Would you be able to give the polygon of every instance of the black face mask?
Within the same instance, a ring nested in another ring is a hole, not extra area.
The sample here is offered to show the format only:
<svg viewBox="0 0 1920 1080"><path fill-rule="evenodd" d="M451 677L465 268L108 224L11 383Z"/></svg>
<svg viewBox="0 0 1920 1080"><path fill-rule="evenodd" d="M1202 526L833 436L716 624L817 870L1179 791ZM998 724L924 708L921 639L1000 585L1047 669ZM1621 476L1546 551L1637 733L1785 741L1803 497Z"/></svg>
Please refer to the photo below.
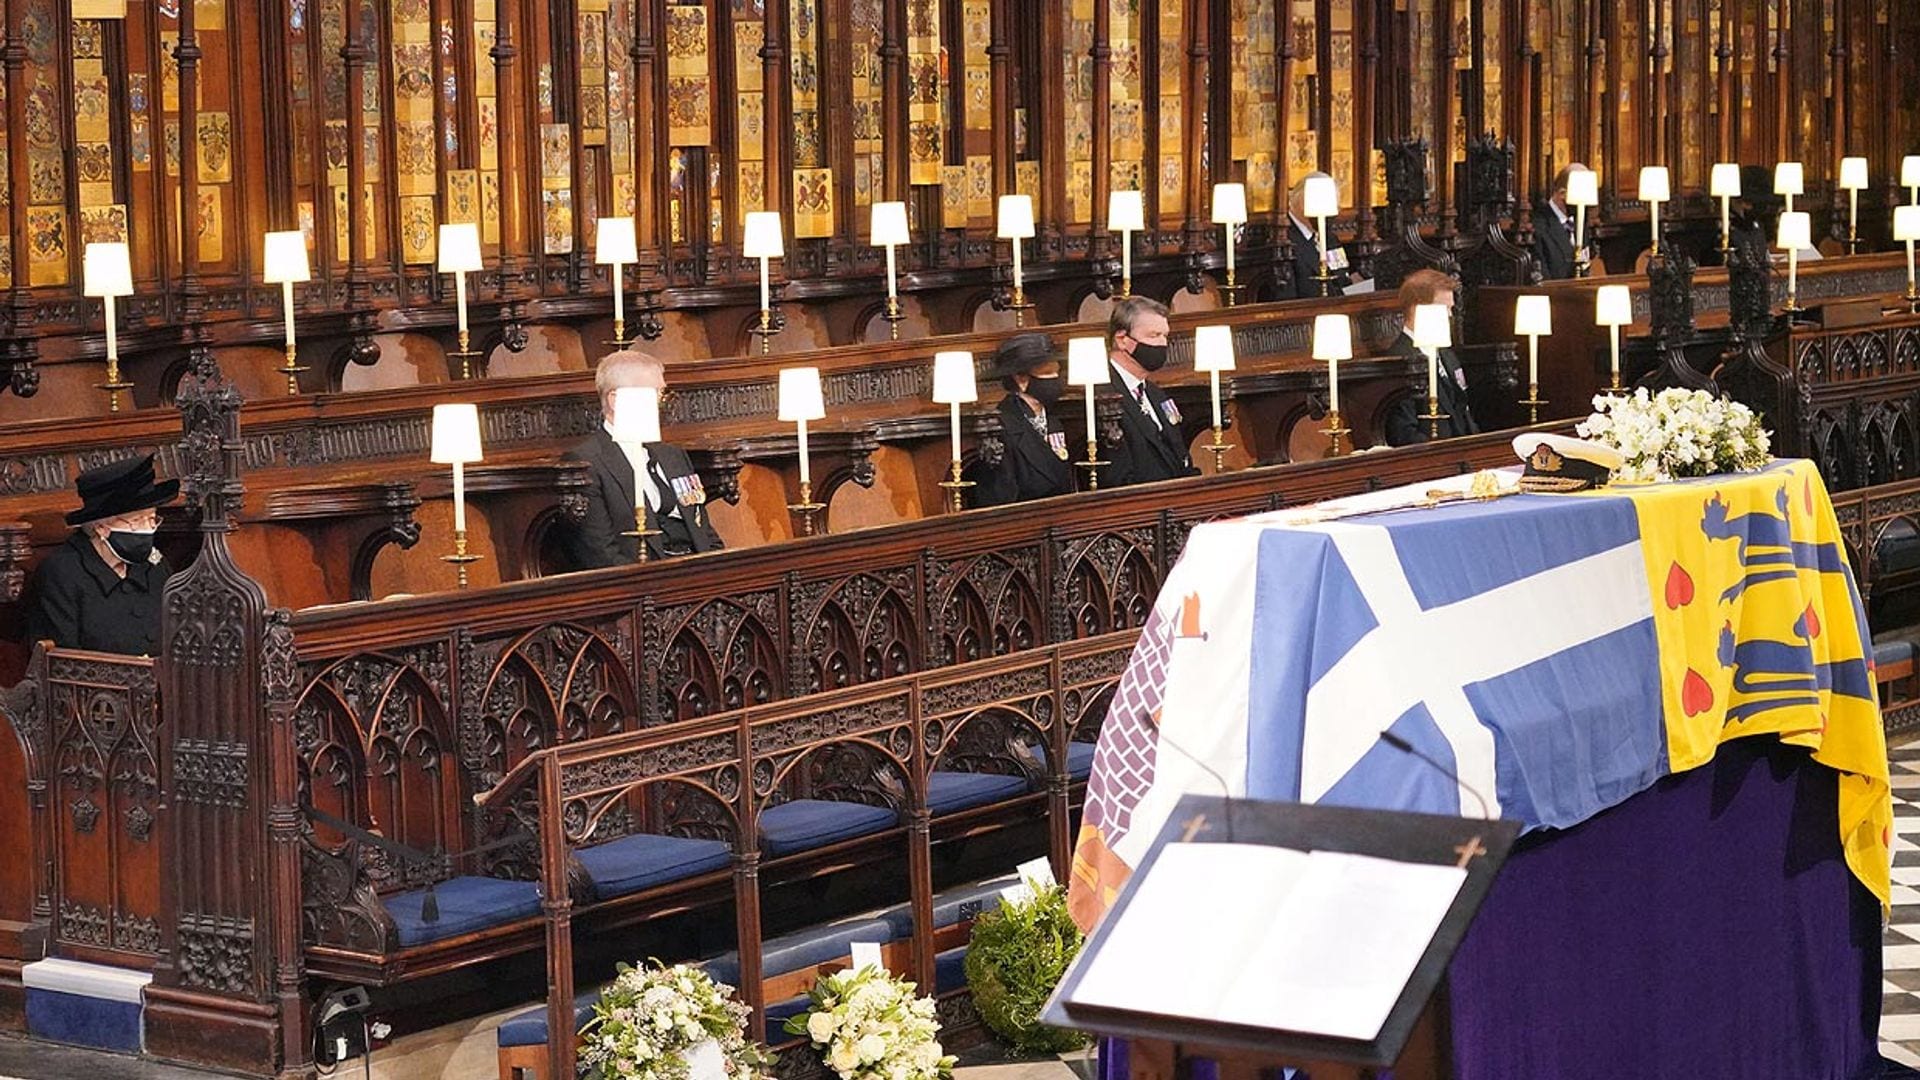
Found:
<svg viewBox="0 0 1920 1080"><path fill-rule="evenodd" d="M1148 372L1157 372L1165 366L1168 356L1168 346L1147 344L1136 340L1135 346L1131 355L1134 361L1139 367Z"/></svg>
<svg viewBox="0 0 1920 1080"><path fill-rule="evenodd" d="M107 540L109 547L121 558L129 564L141 564L149 561L153 550L153 534L149 532L136 532L124 530L114 530L109 533Z"/></svg>
<svg viewBox="0 0 1920 1080"><path fill-rule="evenodd" d="M1051 406L1061 399L1064 393L1065 383L1063 378L1057 375L1050 377L1029 376L1025 392L1044 406Z"/></svg>

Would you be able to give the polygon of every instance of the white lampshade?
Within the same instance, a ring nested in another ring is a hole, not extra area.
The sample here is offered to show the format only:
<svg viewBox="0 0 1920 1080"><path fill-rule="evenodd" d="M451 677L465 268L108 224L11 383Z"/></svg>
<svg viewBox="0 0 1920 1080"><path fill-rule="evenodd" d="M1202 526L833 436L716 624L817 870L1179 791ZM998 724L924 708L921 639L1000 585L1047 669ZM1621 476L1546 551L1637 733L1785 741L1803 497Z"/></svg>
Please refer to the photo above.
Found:
<svg viewBox="0 0 1920 1080"><path fill-rule="evenodd" d="M302 283L310 281L311 274L304 234L301 230L268 232L264 238L262 280L269 284Z"/></svg>
<svg viewBox="0 0 1920 1080"><path fill-rule="evenodd" d="M1838 186L1844 190L1860 190L1869 187L1869 169L1868 160L1864 157L1844 157L1840 164Z"/></svg>
<svg viewBox="0 0 1920 1080"><path fill-rule="evenodd" d="M1108 215L1108 228L1115 231L1140 231L1144 229L1144 205L1142 192L1136 190L1126 191L1114 191L1110 193Z"/></svg>
<svg viewBox="0 0 1920 1080"><path fill-rule="evenodd" d="M870 226L871 242L874 246L902 245L909 242L909 232L906 203L897 201L874 203L871 210Z"/></svg>
<svg viewBox="0 0 1920 1080"><path fill-rule="evenodd" d="M480 235L477 225L470 223L442 224L439 228L437 269L442 273L477 272L483 269Z"/></svg>
<svg viewBox="0 0 1920 1080"><path fill-rule="evenodd" d="M1893 239L1899 242L1920 241L1920 206L1912 205L1901 205L1894 208L1893 217Z"/></svg>
<svg viewBox="0 0 1920 1080"><path fill-rule="evenodd" d="M1717 197L1737 198L1741 196L1740 167L1737 163L1723 163L1714 163L1710 175L1710 196Z"/></svg>
<svg viewBox="0 0 1920 1080"><path fill-rule="evenodd" d="M1216 224L1244 224L1247 220L1247 211L1244 185L1239 183L1219 183L1214 186L1212 194L1212 222Z"/></svg>
<svg viewBox="0 0 1920 1080"><path fill-rule="evenodd" d="M778 419L783 422L824 419L825 413L819 369L815 367L784 368L780 372L778 398Z"/></svg>
<svg viewBox="0 0 1920 1080"><path fill-rule="evenodd" d="M1668 201L1671 197L1670 171L1664 166L1647 166L1640 169L1638 195L1642 201Z"/></svg>
<svg viewBox="0 0 1920 1080"><path fill-rule="evenodd" d="M93 242L86 245L83 258L83 294L89 297L101 298L129 296L133 292L131 274L129 246L123 242Z"/></svg>
<svg viewBox="0 0 1920 1080"><path fill-rule="evenodd" d="M748 212L745 219L742 252L746 258L784 258L784 245L780 213L772 211Z"/></svg>
<svg viewBox="0 0 1920 1080"><path fill-rule="evenodd" d="M940 351L934 357L932 400L940 404L971 403L979 400L973 354L965 351Z"/></svg>
<svg viewBox="0 0 1920 1080"><path fill-rule="evenodd" d="M432 416L432 434L430 448L430 460L437 464L472 463L482 460L482 451L477 406L471 403L444 403L434 405Z"/></svg>
<svg viewBox="0 0 1920 1080"><path fill-rule="evenodd" d="M1900 169L1900 185L1904 187L1911 187L1920 186L1920 155L1910 155L1903 158Z"/></svg>
<svg viewBox="0 0 1920 1080"><path fill-rule="evenodd" d="M1106 341L1099 337L1082 337L1069 340L1067 377L1069 384L1076 386L1105 385L1111 380Z"/></svg>
<svg viewBox="0 0 1920 1080"><path fill-rule="evenodd" d="M1308 218L1337 217L1339 210L1339 193L1337 183L1331 176L1309 176L1303 183L1303 210Z"/></svg>
<svg viewBox="0 0 1920 1080"><path fill-rule="evenodd" d="M1015 240L1032 238L1035 234L1032 198L1025 194L1011 194L999 196L997 218L997 236L1002 239Z"/></svg>
<svg viewBox="0 0 1920 1080"><path fill-rule="evenodd" d="M1598 206L1597 173L1584 167L1571 170L1568 175L1566 201L1569 206Z"/></svg>
<svg viewBox="0 0 1920 1080"><path fill-rule="evenodd" d="M1450 309L1440 304L1422 304L1415 308L1412 329L1412 339L1415 346L1422 349L1438 349L1451 347Z"/></svg>
<svg viewBox="0 0 1920 1080"><path fill-rule="evenodd" d="M1776 246L1782 251L1796 251L1811 247L1811 230L1810 215L1804 211L1783 212L1780 218Z"/></svg>
<svg viewBox="0 0 1920 1080"><path fill-rule="evenodd" d="M1345 314L1320 314L1315 317L1312 342L1312 358L1317 361L1338 360L1350 360L1353 355L1350 317Z"/></svg>
<svg viewBox="0 0 1920 1080"><path fill-rule="evenodd" d="M1552 334L1551 301L1547 295L1523 295L1516 299L1514 333L1518 336L1547 336Z"/></svg>
<svg viewBox="0 0 1920 1080"><path fill-rule="evenodd" d="M1625 326L1633 322L1632 301L1630 287L1623 285L1603 285L1597 291L1595 297L1595 324L1601 326Z"/></svg>
<svg viewBox="0 0 1920 1080"><path fill-rule="evenodd" d="M637 249L634 219L630 217L608 217L598 219L596 236L595 259L599 265L631 265L637 263Z"/></svg>
<svg viewBox="0 0 1920 1080"><path fill-rule="evenodd" d="M1217 371L1231 371L1236 369L1236 359L1231 327L1222 325L1196 327L1194 339L1194 367L1196 371L1206 372Z"/></svg>
<svg viewBox="0 0 1920 1080"><path fill-rule="evenodd" d="M1804 194L1804 172L1800 162L1781 162L1776 165L1774 181L1774 193L1783 196L1800 196Z"/></svg>
<svg viewBox="0 0 1920 1080"><path fill-rule="evenodd" d="M611 436L616 443L652 443L661 441L658 388L649 386L616 387L611 394L612 417L610 422Z"/></svg>

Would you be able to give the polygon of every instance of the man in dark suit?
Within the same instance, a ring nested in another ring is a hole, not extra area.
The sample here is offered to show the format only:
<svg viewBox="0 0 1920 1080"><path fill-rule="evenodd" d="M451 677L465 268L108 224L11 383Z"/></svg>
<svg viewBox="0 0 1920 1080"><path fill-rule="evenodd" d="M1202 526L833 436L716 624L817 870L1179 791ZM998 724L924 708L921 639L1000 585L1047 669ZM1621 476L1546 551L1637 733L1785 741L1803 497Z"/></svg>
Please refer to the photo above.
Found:
<svg viewBox="0 0 1920 1080"><path fill-rule="evenodd" d="M623 387L664 388L663 371L658 361L637 351L624 350L607 355L597 367L596 384L604 418L601 428L567 454L568 459L587 462L591 467L585 518L579 525L563 529L561 541L569 568L577 570L631 564L638 558L637 538L621 534L635 530L636 476L647 507L647 527L658 532L647 537L649 559L717 550L724 546L711 526L705 508L707 493L685 450L665 443L619 444L611 435L613 391Z"/></svg>
<svg viewBox="0 0 1920 1080"><path fill-rule="evenodd" d="M1327 176L1322 172L1315 171L1304 178L1292 190L1289 200L1290 232L1294 285L1293 298L1313 298L1322 296L1318 277L1321 257L1316 224L1305 216L1305 190L1307 180ZM1337 297L1353 281L1350 269L1329 269L1330 279L1328 286ZM1337 238L1330 234L1330 242L1337 244ZM1335 252L1341 251L1336 245Z"/></svg>
<svg viewBox="0 0 1920 1080"><path fill-rule="evenodd" d="M1071 493L1074 489L1074 477L1065 430L1054 407L1066 386L1050 338L1040 333L1023 333L1004 340L995 353L994 370L1007 392L998 408L1004 449L1000 462L978 472L976 505L992 506Z"/></svg>
<svg viewBox="0 0 1920 1080"><path fill-rule="evenodd" d="M27 641L51 640L58 647L133 655L158 656L162 591L172 569L153 545L158 507L172 500L180 489L178 479L155 483L154 457L150 454L86 470L75 482L83 505L65 517L75 529L64 544L53 550L37 568L27 608Z"/></svg>
<svg viewBox="0 0 1920 1080"><path fill-rule="evenodd" d="M1397 294L1403 314L1403 329L1388 349L1387 354L1419 359L1424 368L1426 354L1414 346L1411 336L1415 309L1423 304L1437 304L1451 311L1454 303L1454 280L1439 271L1423 269L1408 275ZM1447 416L1438 422L1438 433L1441 438L1469 435L1479 431L1469 405L1465 372L1451 348L1438 350L1436 395L1440 412ZM1429 422L1418 417L1427 411L1428 390L1423 376L1407 395L1395 402L1386 416L1386 435L1389 446L1400 446L1429 441Z"/></svg>
<svg viewBox="0 0 1920 1080"><path fill-rule="evenodd" d="M1545 280L1572 279L1576 263L1574 214L1565 202L1570 172L1585 167L1576 163L1564 168L1554 177L1552 190L1547 198L1536 205L1532 219L1535 258Z"/></svg>
<svg viewBox="0 0 1920 1080"><path fill-rule="evenodd" d="M1199 474L1189 459L1187 440L1181 428L1181 413L1171 398L1148 378L1166 364L1169 332L1168 309L1157 301L1136 296L1118 300L1111 311L1107 336L1111 379L1101 396L1103 404L1118 415L1119 439L1101 445L1102 460L1109 462L1101 474L1102 486L1117 487Z"/></svg>

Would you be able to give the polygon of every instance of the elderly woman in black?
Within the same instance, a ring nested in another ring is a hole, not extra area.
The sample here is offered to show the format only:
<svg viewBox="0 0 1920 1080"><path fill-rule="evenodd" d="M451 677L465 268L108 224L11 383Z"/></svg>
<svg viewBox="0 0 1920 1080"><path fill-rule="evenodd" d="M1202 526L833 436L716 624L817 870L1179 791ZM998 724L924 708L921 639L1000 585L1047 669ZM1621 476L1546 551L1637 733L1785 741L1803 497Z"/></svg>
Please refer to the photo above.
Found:
<svg viewBox="0 0 1920 1080"><path fill-rule="evenodd" d="M1074 476L1068 457L1065 429L1053 408L1064 392L1064 380L1050 340L1045 334L1025 333L1005 339L995 353L993 370L1007 392L999 406L1004 452L1000 462L984 467L977 475L976 502L983 507L1067 494L1074 490Z"/></svg>
<svg viewBox="0 0 1920 1080"><path fill-rule="evenodd" d="M158 507L172 500L179 490L178 480L156 482L152 454L97 467L80 474L76 484L83 506L65 516L68 524L77 527L64 544L53 550L37 568L28 607L28 641L49 640L59 647L135 655L159 654L161 593L172 570L153 544Z"/></svg>

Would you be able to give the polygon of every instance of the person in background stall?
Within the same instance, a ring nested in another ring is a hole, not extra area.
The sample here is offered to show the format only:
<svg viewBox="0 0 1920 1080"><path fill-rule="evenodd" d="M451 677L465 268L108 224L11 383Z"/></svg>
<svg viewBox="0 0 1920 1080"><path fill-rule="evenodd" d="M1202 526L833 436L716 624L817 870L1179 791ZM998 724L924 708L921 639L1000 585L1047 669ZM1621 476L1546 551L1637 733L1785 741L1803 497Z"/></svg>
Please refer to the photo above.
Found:
<svg viewBox="0 0 1920 1080"><path fill-rule="evenodd" d="M76 527L66 541L47 556L35 573L27 608L27 641L51 641L58 647L131 655L158 656L162 591L172 570L153 542L158 520L157 508L173 500L179 491L179 480L156 481L153 455L149 454L86 470L75 483L83 506L65 516L67 524Z"/></svg>
<svg viewBox="0 0 1920 1080"><path fill-rule="evenodd" d="M1452 278L1436 270L1422 269L1408 275L1397 294L1403 317L1403 326L1386 353L1419 360L1424 370L1425 354L1413 345L1412 332L1415 308L1425 304L1437 304L1453 310L1455 284ZM1469 406L1466 374L1452 348L1437 351L1437 399L1440 412L1448 418L1438 421L1438 436L1444 438L1473 434L1479 431ZM1389 446L1401 446L1429 441L1428 421L1418 418L1426 409L1428 395L1423 374L1407 394L1394 403L1386 415L1386 435Z"/></svg>
<svg viewBox="0 0 1920 1080"><path fill-rule="evenodd" d="M1575 244L1575 215L1566 202L1569 175L1574 171L1586 167L1578 163L1572 163L1559 171L1554 178L1549 196L1537 204L1532 217L1534 255L1544 280L1563 280L1573 278L1577 259Z"/></svg>
<svg viewBox="0 0 1920 1080"><path fill-rule="evenodd" d="M1075 481L1065 429L1054 407L1064 394L1065 383L1052 341L1042 333L1024 333L1005 339L994 353L993 372L1007 391L998 408L1004 449L999 462L979 470L976 491L977 506L993 506L1072 493Z"/></svg>
<svg viewBox="0 0 1920 1080"><path fill-rule="evenodd" d="M1292 190L1289 199L1290 237L1293 262L1293 298L1315 298L1320 296L1318 279L1320 255L1316 223L1305 216L1305 190L1308 179L1327 177L1326 173L1316 171L1303 178ZM1333 296L1338 297L1354 281L1349 268L1329 265L1330 285ZM1344 258L1344 250L1336 246L1331 253L1333 263L1340 263ZM1329 241L1337 245L1338 239L1330 234Z"/></svg>
<svg viewBox="0 0 1920 1080"><path fill-rule="evenodd" d="M1107 337L1111 374L1102 396L1117 408L1119 440L1102 442L1102 459L1110 463L1100 472L1101 487L1118 487L1198 474L1189 457L1187 438L1181 427L1181 412L1170 396L1150 380L1150 375L1161 370L1167 361L1169 333L1168 308L1153 299L1135 296L1117 300L1110 314Z"/></svg>

